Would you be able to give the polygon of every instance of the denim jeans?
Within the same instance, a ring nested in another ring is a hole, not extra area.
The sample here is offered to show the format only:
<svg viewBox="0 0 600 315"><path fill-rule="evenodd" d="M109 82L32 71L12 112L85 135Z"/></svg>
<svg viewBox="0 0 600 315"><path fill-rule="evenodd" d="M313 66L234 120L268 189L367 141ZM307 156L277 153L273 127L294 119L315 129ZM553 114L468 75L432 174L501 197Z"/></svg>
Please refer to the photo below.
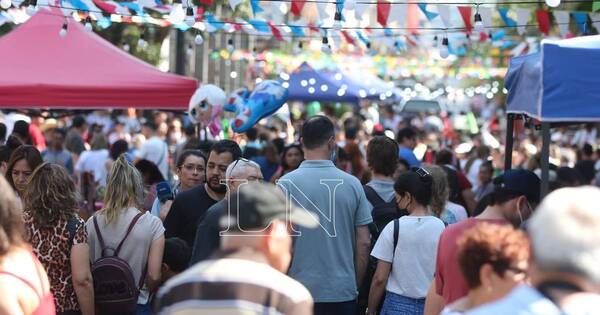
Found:
<svg viewBox="0 0 600 315"><path fill-rule="evenodd" d="M417 299L406 297L387 291L381 312L381 315L422 315L424 311L425 298Z"/></svg>
<svg viewBox="0 0 600 315"><path fill-rule="evenodd" d="M149 315L153 314L151 309L151 305L149 301L147 304L137 304L136 315Z"/></svg>

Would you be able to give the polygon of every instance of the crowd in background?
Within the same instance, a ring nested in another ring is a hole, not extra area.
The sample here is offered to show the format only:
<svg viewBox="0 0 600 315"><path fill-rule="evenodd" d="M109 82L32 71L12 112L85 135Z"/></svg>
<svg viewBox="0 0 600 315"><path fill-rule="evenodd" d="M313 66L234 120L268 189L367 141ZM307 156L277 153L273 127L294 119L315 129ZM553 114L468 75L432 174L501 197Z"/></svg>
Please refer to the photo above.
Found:
<svg viewBox="0 0 600 315"><path fill-rule="evenodd" d="M320 115L285 122L272 118L240 135L225 129L216 139L209 136L179 113L129 110L98 111L50 117L40 111L0 113L0 174L0 245L0 296L0 313L47 314L182 314L186 312L239 314L240 309L261 313L311 314L591 314L600 307L600 276L596 268L600 260L600 212L592 207L600 194L597 188L579 186L600 185L600 152L595 125L556 128L551 137L550 189L555 192L542 201L540 194L540 138L525 126L532 122L518 120L512 171L504 172L504 123L493 103L472 113L401 115L386 107L376 111L364 106L338 117L329 107ZM101 287L113 274L103 277L98 262L114 254L129 266L127 286L136 290L128 311L107 302ZM287 198L292 197L294 211L289 218ZM261 237L242 237L250 231ZM234 203L231 192L239 192Z"/></svg>

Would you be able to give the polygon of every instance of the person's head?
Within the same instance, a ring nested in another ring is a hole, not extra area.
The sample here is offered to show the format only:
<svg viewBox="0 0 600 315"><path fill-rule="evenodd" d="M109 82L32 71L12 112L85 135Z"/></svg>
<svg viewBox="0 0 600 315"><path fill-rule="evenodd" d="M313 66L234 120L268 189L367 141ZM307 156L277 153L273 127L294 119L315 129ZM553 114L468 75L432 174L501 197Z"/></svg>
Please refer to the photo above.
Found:
<svg viewBox="0 0 600 315"><path fill-rule="evenodd" d="M188 244L180 238L172 237L165 240L161 271L161 283L165 282L188 268L192 252Z"/></svg>
<svg viewBox="0 0 600 315"><path fill-rule="evenodd" d="M297 143L293 143L284 147L281 156L281 165L283 169L287 171L291 171L297 169L304 159L304 154L301 145Z"/></svg>
<svg viewBox="0 0 600 315"><path fill-rule="evenodd" d="M128 152L129 150L129 145L127 141L122 139L115 141L110 147L109 153L110 157L113 161L117 159L120 155Z"/></svg>
<svg viewBox="0 0 600 315"><path fill-rule="evenodd" d="M30 136L29 131L29 125L26 121L20 120L14 123L12 134L19 138L23 143L27 144L31 144Z"/></svg>
<svg viewBox="0 0 600 315"><path fill-rule="evenodd" d="M75 185L65 168L57 164L43 163L35 169L24 193L23 198L24 208L31 213L36 223L42 226L51 227L56 225L60 219L66 220L77 213L79 207Z"/></svg>
<svg viewBox="0 0 600 315"><path fill-rule="evenodd" d="M362 153L357 143L353 142L346 142L344 149L348 155L350 160L351 166L352 175L358 177L362 176L364 169L364 162Z"/></svg>
<svg viewBox="0 0 600 315"><path fill-rule="evenodd" d="M545 198L532 217L528 225L528 231L531 241L535 274L540 278L553 273L562 273L584 279L596 287L600 285L600 232L600 212L596 203L600 200L600 189L590 186L574 188L564 188L554 191ZM532 274L532 281L538 280Z"/></svg>
<svg viewBox="0 0 600 315"><path fill-rule="evenodd" d="M267 142L263 148L262 150L262 154L270 164L278 164L279 160L278 153L276 146L272 143L271 142Z"/></svg>
<svg viewBox="0 0 600 315"><path fill-rule="evenodd" d="M101 133L96 133L93 137L91 141L91 150L95 151L100 150L108 149L108 142L105 136Z"/></svg>
<svg viewBox="0 0 600 315"><path fill-rule="evenodd" d="M398 166L399 161L398 150L398 145L394 140L384 136L374 136L369 142L367 148L367 162L369 167L373 173L389 177L392 177Z"/></svg>
<svg viewBox="0 0 600 315"><path fill-rule="evenodd" d="M478 175L479 182L484 185L489 183L492 181L493 177L494 170L493 166L491 162L488 161L481 164Z"/></svg>
<svg viewBox="0 0 600 315"><path fill-rule="evenodd" d="M21 207L15 195L13 190L3 176L0 176L0 259L13 249L16 247L21 246L25 243L23 239L24 230Z"/></svg>
<svg viewBox="0 0 600 315"><path fill-rule="evenodd" d="M184 150L179 156L176 163L176 173L179 179L182 191L192 188L205 182L206 178L206 162L207 160L204 154L199 150Z"/></svg>
<svg viewBox="0 0 600 315"><path fill-rule="evenodd" d="M165 180L162 174L156 165L152 162L143 158L142 160L136 161L135 166L142 176L144 185L150 186L157 183L161 182Z"/></svg>
<svg viewBox="0 0 600 315"><path fill-rule="evenodd" d="M109 173L107 180L106 190L104 198L104 207L102 210L105 214L107 218L107 222L110 223L117 219L121 212L130 207L138 207L143 203L144 187L143 180L139 171L132 165L128 162L124 155L121 155L113 164Z"/></svg>
<svg viewBox="0 0 600 315"><path fill-rule="evenodd" d="M264 180L260 167L256 162L244 158L240 158L232 163L227 167L225 174L229 191L234 191L241 185L247 181L249 182L258 181L260 182Z"/></svg>
<svg viewBox="0 0 600 315"><path fill-rule="evenodd" d="M0 145L0 175L6 176L6 172L10 155L10 149L5 145Z"/></svg>
<svg viewBox="0 0 600 315"><path fill-rule="evenodd" d="M318 226L318 218L315 218L307 212L296 208L288 209L284 194L272 184L258 183L248 183L241 186L231 198L235 198L238 202L231 202L228 214L221 219L221 226L226 233L221 237L221 248L225 250L238 250L244 248L251 248L263 254L270 266L282 272L286 272L291 260L291 252L292 240L288 229L290 225L301 225L308 228L314 228Z"/></svg>
<svg viewBox="0 0 600 315"><path fill-rule="evenodd" d="M488 146L482 145L478 147L477 146L476 153L477 158L484 160L487 160L490 154L490 149Z"/></svg>
<svg viewBox="0 0 600 315"><path fill-rule="evenodd" d="M394 185L394 189L396 193L396 203L400 209L405 209L411 214L417 206L427 207L430 204L432 192L432 184L433 180L431 175L425 169L419 168L417 169L405 172L399 175Z"/></svg>
<svg viewBox="0 0 600 315"><path fill-rule="evenodd" d="M449 187L446 173L440 166L432 165L427 165L423 167L427 172L429 172L432 178L431 202L430 203L432 211L436 217L440 217L441 214L444 210L449 197Z"/></svg>
<svg viewBox="0 0 600 315"><path fill-rule="evenodd" d="M397 136L397 140L400 145L408 148L413 149L416 147L417 143L417 133L413 128L409 127L406 127L398 131Z"/></svg>
<svg viewBox="0 0 600 315"><path fill-rule="evenodd" d="M151 120L147 120L142 126L141 132L147 139L151 137L156 134L158 128L158 124Z"/></svg>
<svg viewBox="0 0 600 315"><path fill-rule="evenodd" d="M51 144L53 149L57 151L62 151L64 148L64 144L66 136L66 130L65 130L61 128L55 128L52 130L51 137Z"/></svg>
<svg viewBox="0 0 600 315"><path fill-rule="evenodd" d="M593 146L588 143L585 143L582 149L582 154L584 159L592 159L594 154Z"/></svg>
<svg viewBox="0 0 600 315"><path fill-rule="evenodd" d="M470 290L479 290L487 294L486 299L490 301L496 300L506 295L517 285L523 282L526 278L530 253L530 247L528 239L525 233L510 226L486 223L479 223L462 234L457 241L458 247L458 263L463 276Z"/></svg>
<svg viewBox="0 0 600 315"><path fill-rule="evenodd" d="M0 144L3 144L6 139L7 128L5 124L2 122L0 122Z"/></svg>
<svg viewBox="0 0 600 315"><path fill-rule="evenodd" d="M258 131L255 127L248 129L246 132L246 136L248 140L252 142L257 140L258 136Z"/></svg>
<svg viewBox="0 0 600 315"><path fill-rule="evenodd" d="M317 115L306 120L302 126L301 135L301 142L305 151L321 151L325 155L329 155L336 149L335 134L334 126L330 119L325 116Z"/></svg>
<svg viewBox="0 0 600 315"><path fill-rule="evenodd" d="M453 152L447 149L441 149L436 155L435 159L435 163L438 165L452 165L453 163Z"/></svg>
<svg viewBox="0 0 600 315"><path fill-rule="evenodd" d="M530 217L533 212L534 207L539 203L540 195L540 180L533 172L520 169L506 171L501 175L494 179L495 189L490 195L489 207L493 207L498 210L501 215L515 226L519 226Z"/></svg>
<svg viewBox="0 0 600 315"><path fill-rule="evenodd" d="M85 131L87 128L87 124L84 116L80 115L78 115L74 117L72 121L71 127L81 133L85 132Z"/></svg>
<svg viewBox="0 0 600 315"><path fill-rule="evenodd" d="M241 157L242 153L240 148L236 142L229 140L222 140L213 144L211 148L207 163L206 176L207 186L213 191L219 193L225 193L228 187L220 182L225 179L225 175L227 168L233 161L237 160Z"/></svg>
<svg viewBox="0 0 600 315"><path fill-rule="evenodd" d="M581 174L577 169L569 167L559 167L556 172L556 180L559 184L560 187L574 187L582 185L584 181Z"/></svg>
<svg viewBox="0 0 600 315"><path fill-rule="evenodd" d="M34 146L28 145L23 145L14 150L11 154L7 167L7 179L12 188L21 196L24 192L28 181L34 169L44 162L38 150Z"/></svg>

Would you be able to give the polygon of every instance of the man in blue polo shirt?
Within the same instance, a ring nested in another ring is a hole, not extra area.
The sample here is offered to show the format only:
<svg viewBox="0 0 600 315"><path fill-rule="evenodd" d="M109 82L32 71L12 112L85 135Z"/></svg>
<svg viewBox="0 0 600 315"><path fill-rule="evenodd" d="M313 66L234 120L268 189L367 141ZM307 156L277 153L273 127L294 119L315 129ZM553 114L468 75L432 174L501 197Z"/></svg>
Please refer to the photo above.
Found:
<svg viewBox="0 0 600 315"><path fill-rule="evenodd" d="M372 222L369 204L358 179L336 168L332 161L336 150L334 124L326 116L314 116L307 120L302 127L301 140L304 150L305 160L298 169L282 177L278 183L288 198L320 220L320 228L314 229L294 228L299 235L295 238L292 263L288 274L307 287L315 301L314 314L354 314L356 310L357 287L360 286L368 261L370 241L367 225Z"/></svg>
<svg viewBox="0 0 600 315"><path fill-rule="evenodd" d="M417 158L413 151L417 144L417 134L415 130L411 127L407 127L400 130L397 135L397 140L399 144L399 158L407 161L410 167L419 167L421 163Z"/></svg>

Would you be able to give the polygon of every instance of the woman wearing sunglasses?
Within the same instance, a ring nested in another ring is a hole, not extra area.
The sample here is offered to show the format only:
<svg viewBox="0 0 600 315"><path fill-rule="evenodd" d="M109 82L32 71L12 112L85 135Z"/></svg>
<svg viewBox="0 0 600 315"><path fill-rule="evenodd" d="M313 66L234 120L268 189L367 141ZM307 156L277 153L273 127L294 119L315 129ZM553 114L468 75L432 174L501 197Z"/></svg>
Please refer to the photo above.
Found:
<svg viewBox="0 0 600 315"><path fill-rule="evenodd" d="M517 285L525 281L530 251L529 242L524 232L515 229L509 225L501 225L486 223L480 223L465 232L458 241L458 260L460 268L469 288L468 295L447 306L440 315L459 315L479 306L500 299L510 292Z"/></svg>
<svg viewBox="0 0 600 315"><path fill-rule="evenodd" d="M429 285L433 279L435 267L438 240L444 228L444 223L432 213L429 206L432 198L432 177L425 169L420 168L400 174L394 185L396 202L400 209L406 209L409 214L391 222L383 229L370 255L378 259L377 267L370 289L368 308L368 315L376 314L383 297L384 299L380 314L405 314L416 315L423 314L425 299Z"/></svg>

